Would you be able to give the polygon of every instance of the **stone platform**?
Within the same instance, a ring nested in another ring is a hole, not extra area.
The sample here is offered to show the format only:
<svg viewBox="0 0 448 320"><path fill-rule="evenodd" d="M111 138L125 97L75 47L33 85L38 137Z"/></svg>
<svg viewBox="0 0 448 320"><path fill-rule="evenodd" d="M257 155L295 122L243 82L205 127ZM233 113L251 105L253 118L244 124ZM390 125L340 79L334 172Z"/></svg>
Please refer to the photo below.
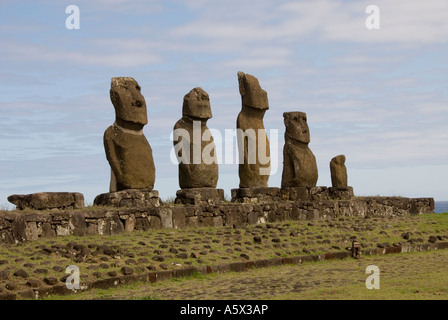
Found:
<svg viewBox="0 0 448 320"><path fill-rule="evenodd" d="M8 196L8 201L16 205L16 209L21 210L27 208L39 210L54 209L75 209L84 207L84 198L83 194L79 193L63 192L40 192L38 193L29 194L23 195L16 195L16 194Z"/></svg>
<svg viewBox="0 0 448 320"><path fill-rule="evenodd" d="M126 207L158 207L162 204L159 197L159 193L157 190L141 189L127 189L121 191L101 194L97 196L94 200L94 205L99 206Z"/></svg>
<svg viewBox="0 0 448 320"><path fill-rule="evenodd" d="M280 188L274 187L260 187L256 188L239 188L231 189L231 201L237 203L260 203L277 201L281 201Z"/></svg>
<svg viewBox="0 0 448 320"><path fill-rule="evenodd" d="M237 203L261 203L281 201L299 201L297 200L306 201L335 200L348 200L354 198L354 192L352 187L329 187L319 186L317 187L290 187L278 188L274 187L258 188L239 188L231 190L232 200L230 201Z"/></svg>
<svg viewBox="0 0 448 320"><path fill-rule="evenodd" d="M349 200L321 200L317 201L301 200L292 201L288 200L262 203L232 203L189 205L172 205L166 204L128 208L95 207L76 210L53 211L47 212L37 211L0 211L0 243L6 243L10 244L25 241L31 241L56 236L79 235L111 235L126 231L131 232L135 230L150 230L164 228L211 227L225 227L242 228L247 225L261 224L271 222L297 220L312 220L333 219L350 216L363 217L410 215L433 213L434 207L434 198L372 197L354 197ZM133 202L128 199L120 205Z"/></svg>
<svg viewBox="0 0 448 320"><path fill-rule="evenodd" d="M281 188L280 192L282 200L287 200L294 201L299 200L308 201L331 200L349 200L353 198L354 194L353 187L329 187L319 186L317 187L291 187Z"/></svg>
<svg viewBox="0 0 448 320"><path fill-rule="evenodd" d="M213 205L222 203L224 200L224 189L208 188L189 188L187 189L181 189L176 192L176 196L175 203L178 204L190 204L197 205L204 204Z"/></svg>

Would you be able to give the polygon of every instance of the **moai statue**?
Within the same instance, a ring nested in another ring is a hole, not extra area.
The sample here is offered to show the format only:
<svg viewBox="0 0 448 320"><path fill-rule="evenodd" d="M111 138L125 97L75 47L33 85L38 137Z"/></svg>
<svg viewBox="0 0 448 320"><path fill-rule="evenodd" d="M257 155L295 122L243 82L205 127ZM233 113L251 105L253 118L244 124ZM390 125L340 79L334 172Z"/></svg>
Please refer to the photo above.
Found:
<svg viewBox="0 0 448 320"><path fill-rule="evenodd" d="M238 72L239 89L242 100L242 109L237 118L237 133L238 147L240 156L239 173L240 182L238 187L246 188L268 187L268 181L270 173L270 147L263 121L264 114L269 108L267 92L260 87L258 79L251 75L242 72Z"/></svg>
<svg viewBox="0 0 448 320"><path fill-rule="evenodd" d="M318 170L315 156L309 148L310 136L309 128L307 122L307 117L305 113L301 112L285 112L283 115L286 129L285 134L285 143L283 151L283 168L281 186L284 187L315 187L318 179Z"/></svg>
<svg viewBox="0 0 448 320"><path fill-rule="evenodd" d="M346 159L345 155L338 155L331 160L330 165L331 176L332 186L335 187L347 187L348 180L347 171L345 164Z"/></svg>
<svg viewBox="0 0 448 320"><path fill-rule="evenodd" d="M218 179L218 166L217 162L216 149L212 135L206 124L208 119L212 118L209 96L203 89L198 87L193 89L184 96L182 117L174 126L175 133L178 137L177 142L174 143L179 163L179 184L181 189L194 188L216 188ZM176 145L180 144L181 148L180 153Z"/></svg>
<svg viewBox="0 0 448 320"><path fill-rule="evenodd" d="M111 175L110 192L114 192L127 189L144 189L153 190L155 179L155 168L153 159L152 150L148 142L143 133L143 127L148 123L146 103L141 91L139 84L131 77L116 77L111 80L110 99L115 109L116 121L104 132L104 145L107 159L111 167Z"/></svg>

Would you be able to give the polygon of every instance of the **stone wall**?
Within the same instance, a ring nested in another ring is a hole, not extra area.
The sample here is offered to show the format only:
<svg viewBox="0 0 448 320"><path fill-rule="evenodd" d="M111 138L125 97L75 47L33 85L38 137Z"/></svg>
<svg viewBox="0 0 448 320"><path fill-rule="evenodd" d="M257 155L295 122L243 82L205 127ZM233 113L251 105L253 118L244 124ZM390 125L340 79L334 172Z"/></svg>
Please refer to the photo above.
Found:
<svg viewBox="0 0 448 320"><path fill-rule="evenodd" d="M15 243L59 236L74 235L80 236L89 235L112 235L125 231L158 229L163 228L179 228L212 226L217 227L223 226L242 227L248 224L252 224L291 220L307 220L333 218L344 216L359 216L363 217L405 215L432 213L434 208L434 200L430 198L370 197L356 197L349 200L293 201L276 201L261 203L231 203L191 205L169 205L165 204L158 207L144 208L86 208L74 210L42 211L6 211L0 213L0 243Z"/></svg>

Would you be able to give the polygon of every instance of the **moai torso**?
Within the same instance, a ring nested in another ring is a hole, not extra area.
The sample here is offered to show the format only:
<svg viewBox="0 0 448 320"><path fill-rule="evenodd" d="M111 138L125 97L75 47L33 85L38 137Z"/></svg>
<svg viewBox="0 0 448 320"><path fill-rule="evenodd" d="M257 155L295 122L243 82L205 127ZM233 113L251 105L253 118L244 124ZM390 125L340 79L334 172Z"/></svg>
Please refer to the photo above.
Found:
<svg viewBox="0 0 448 320"><path fill-rule="evenodd" d="M179 185L181 189L194 188L216 188L219 174L216 153L216 149L213 138L206 124L207 120L212 117L209 98L208 94L200 88L194 88L184 97L183 110L183 117L174 125L174 130L186 130L183 132L188 133L187 137L183 136L174 142L175 147L178 143L182 144L182 148L178 156L179 166Z"/></svg>
<svg viewBox="0 0 448 320"><path fill-rule="evenodd" d="M239 188L267 187L270 173L270 147L263 121L264 114L269 108L267 94L260 86L258 80L251 75L245 74L242 72L238 72L239 88L242 99L242 109L237 118L236 126L238 131L237 136L240 155L239 174L240 181Z"/></svg>
<svg viewBox="0 0 448 320"><path fill-rule="evenodd" d="M283 115L286 129L285 134L285 143L283 151L283 169L281 187L312 187L316 186L318 178L318 172L316 158L308 146L310 139L309 129L306 120L306 114L301 112L285 112Z"/></svg>
<svg viewBox="0 0 448 320"><path fill-rule="evenodd" d="M126 189L153 189L155 180L155 168L153 159L152 150L142 131L144 125L147 124L147 112L145 99L140 92L140 86L133 78L125 77L119 78L112 78L110 96L115 109L116 117L115 123L106 130L104 136L104 144L107 159L111 167L111 177L110 192L120 191Z"/></svg>
<svg viewBox="0 0 448 320"><path fill-rule="evenodd" d="M332 184L333 187L347 187L348 181L347 170L345 164L346 159L345 155L340 155L333 158L330 163L330 168Z"/></svg>

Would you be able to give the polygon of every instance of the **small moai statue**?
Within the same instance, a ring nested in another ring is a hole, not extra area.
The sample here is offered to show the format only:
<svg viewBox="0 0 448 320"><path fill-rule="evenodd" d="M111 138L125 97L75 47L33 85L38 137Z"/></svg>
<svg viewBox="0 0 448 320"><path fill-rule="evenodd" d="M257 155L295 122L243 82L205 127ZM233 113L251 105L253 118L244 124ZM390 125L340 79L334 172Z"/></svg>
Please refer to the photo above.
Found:
<svg viewBox="0 0 448 320"><path fill-rule="evenodd" d="M242 109L237 118L237 136L240 159L239 168L240 188L249 188L268 187L268 181L270 174L270 147L263 121L264 114L269 108L267 92L261 88L258 79L251 75L242 72L238 72L239 89L242 100Z"/></svg>
<svg viewBox="0 0 448 320"><path fill-rule="evenodd" d="M283 113L285 128L285 142L283 150L283 168L281 186L284 187L315 187L318 179L318 170L315 156L309 148L310 136L306 113L302 112L285 112Z"/></svg>
<svg viewBox="0 0 448 320"><path fill-rule="evenodd" d="M206 124L208 119L212 118L209 96L202 88L196 87L184 96L182 113L182 117L174 126L174 131L177 136L177 140L174 144L179 164L179 184L181 189L194 188L216 188L218 179L218 168L215 144L210 131ZM176 146L180 146L179 150Z"/></svg>
<svg viewBox="0 0 448 320"><path fill-rule="evenodd" d="M331 159L330 166L330 167L332 186L335 187L347 187L348 185L348 181L347 170L345 164L346 159L345 155L339 155Z"/></svg>
<svg viewBox="0 0 448 320"><path fill-rule="evenodd" d="M106 157L111 167L111 175L110 192L115 192L127 189L142 189L153 190L155 179L155 167L153 159L152 149L143 133L143 127L148 123L146 102L141 92L141 88L135 79L128 77L114 77L111 82L110 97L112 103L115 109L115 114L116 118L114 124L107 128L104 134L104 144Z"/></svg>

